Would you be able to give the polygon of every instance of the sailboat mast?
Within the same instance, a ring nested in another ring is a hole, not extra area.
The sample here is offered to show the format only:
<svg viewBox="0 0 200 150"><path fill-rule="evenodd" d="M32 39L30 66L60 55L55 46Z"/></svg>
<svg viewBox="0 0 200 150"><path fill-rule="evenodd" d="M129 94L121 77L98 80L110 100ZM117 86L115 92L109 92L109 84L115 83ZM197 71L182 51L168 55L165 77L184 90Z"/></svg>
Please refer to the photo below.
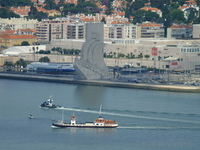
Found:
<svg viewBox="0 0 200 150"><path fill-rule="evenodd" d="M99 116L99 118L101 114L102 104L100 106Z"/></svg>
<svg viewBox="0 0 200 150"><path fill-rule="evenodd" d="M60 121L64 122L64 110L62 110L62 120Z"/></svg>

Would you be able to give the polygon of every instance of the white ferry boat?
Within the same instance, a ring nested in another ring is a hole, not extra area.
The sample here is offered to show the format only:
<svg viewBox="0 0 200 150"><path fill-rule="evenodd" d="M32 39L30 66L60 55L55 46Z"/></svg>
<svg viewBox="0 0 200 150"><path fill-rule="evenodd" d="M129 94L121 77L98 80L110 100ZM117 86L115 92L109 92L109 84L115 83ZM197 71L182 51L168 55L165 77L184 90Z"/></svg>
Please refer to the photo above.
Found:
<svg viewBox="0 0 200 150"><path fill-rule="evenodd" d="M101 112L101 108L100 106L99 118L95 120L94 121L94 122L77 123L76 124L76 119L75 115L71 115L71 122L69 123L64 123L63 114L62 112L62 120L54 121L52 124L52 128L63 128L68 127L83 128L114 128L118 127L118 123L114 121L110 120L106 120L100 116Z"/></svg>
<svg viewBox="0 0 200 150"><path fill-rule="evenodd" d="M114 128L118 127L118 125L115 121L109 120L103 120L105 119L99 116L99 118L95 120L94 121L94 122L77 123L76 124L76 119L75 115L71 115L71 122L69 123L64 123L64 121L63 120L59 121L61 120L56 121L53 123L52 124L52 128L62 128L69 127L84 128Z"/></svg>

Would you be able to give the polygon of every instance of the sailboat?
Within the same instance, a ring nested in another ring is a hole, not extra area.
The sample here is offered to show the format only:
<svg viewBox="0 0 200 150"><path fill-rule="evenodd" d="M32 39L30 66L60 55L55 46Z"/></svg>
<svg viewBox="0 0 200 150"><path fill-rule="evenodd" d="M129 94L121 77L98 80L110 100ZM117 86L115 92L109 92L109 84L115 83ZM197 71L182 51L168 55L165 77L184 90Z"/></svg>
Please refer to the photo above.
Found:
<svg viewBox="0 0 200 150"><path fill-rule="evenodd" d="M118 127L118 123L114 121L110 120L106 120L102 117L100 116L101 112L101 105L100 107L99 118L94 120L94 122L92 122L78 123L77 124L75 115L71 115L70 118L71 119L70 123L64 123L64 121L63 120L59 121L59 120L52 123L52 127L55 128L64 128L68 127L83 128L114 128Z"/></svg>

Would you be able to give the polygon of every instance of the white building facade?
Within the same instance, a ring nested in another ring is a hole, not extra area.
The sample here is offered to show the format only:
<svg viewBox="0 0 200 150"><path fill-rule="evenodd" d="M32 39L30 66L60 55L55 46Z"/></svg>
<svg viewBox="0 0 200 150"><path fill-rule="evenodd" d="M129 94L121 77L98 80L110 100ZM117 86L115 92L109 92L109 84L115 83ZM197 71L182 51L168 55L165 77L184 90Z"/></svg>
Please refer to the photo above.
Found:
<svg viewBox="0 0 200 150"><path fill-rule="evenodd" d="M8 19L0 18L0 31L11 30L26 29L36 29L36 26L38 22L36 19L32 19L18 18L12 18Z"/></svg>

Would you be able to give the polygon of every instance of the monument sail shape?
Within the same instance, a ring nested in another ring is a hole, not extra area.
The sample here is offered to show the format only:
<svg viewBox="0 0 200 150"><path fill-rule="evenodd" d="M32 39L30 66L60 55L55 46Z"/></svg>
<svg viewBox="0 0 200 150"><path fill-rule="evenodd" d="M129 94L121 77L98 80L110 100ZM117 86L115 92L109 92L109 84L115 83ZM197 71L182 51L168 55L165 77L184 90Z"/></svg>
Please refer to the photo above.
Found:
<svg viewBox="0 0 200 150"><path fill-rule="evenodd" d="M108 70L103 58L104 46L105 46L103 38L103 23L90 23L86 24L86 40L83 45L81 49L81 55L80 59L78 58L75 59L74 66L77 73L77 77L75 78L82 80L83 80L104 79L109 77Z"/></svg>

